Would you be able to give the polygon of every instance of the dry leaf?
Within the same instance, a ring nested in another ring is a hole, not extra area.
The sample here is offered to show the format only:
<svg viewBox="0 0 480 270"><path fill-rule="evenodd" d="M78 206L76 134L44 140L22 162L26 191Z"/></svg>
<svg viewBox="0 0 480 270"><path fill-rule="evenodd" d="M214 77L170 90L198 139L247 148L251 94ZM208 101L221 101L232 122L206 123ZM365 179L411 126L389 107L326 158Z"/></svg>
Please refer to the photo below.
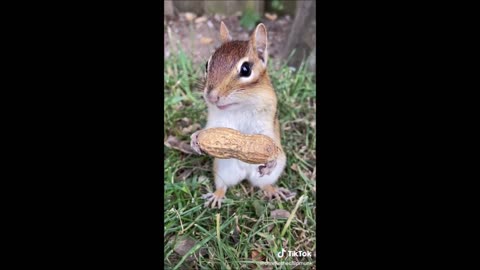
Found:
<svg viewBox="0 0 480 270"><path fill-rule="evenodd" d="M290 216L290 212L287 211L282 209L278 209L276 210L272 210L270 214L271 218L276 219L288 218Z"/></svg>
<svg viewBox="0 0 480 270"><path fill-rule="evenodd" d="M164 145L170 148L176 149L182 152L189 154L193 154L195 153L191 147L189 142L181 141L177 138L173 136L169 136L165 142L164 141Z"/></svg>
<svg viewBox="0 0 480 270"><path fill-rule="evenodd" d="M188 176L190 176L192 174L193 170L194 169L186 169L178 176L178 180L179 179L183 181L185 181Z"/></svg>
<svg viewBox="0 0 480 270"><path fill-rule="evenodd" d="M213 39L205 37L203 37L200 39L200 43L203 44L209 44L213 42Z"/></svg>
<svg viewBox="0 0 480 270"><path fill-rule="evenodd" d="M236 244L237 244L239 240L239 236L241 232L240 228L238 224L238 216L235 215L235 221L236 225L234 229L233 234L231 235L233 243Z"/></svg>
<svg viewBox="0 0 480 270"><path fill-rule="evenodd" d="M182 129L182 134L188 135L191 134L196 131L200 129L201 128L200 124L196 123L194 124Z"/></svg>
<svg viewBox="0 0 480 270"><path fill-rule="evenodd" d="M265 13L265 17L270 20L273 21L275 21L277 18L277 14L267 13Z"/></svg>
<svg viewBox="0 0 480 270"><path fill-rule="evenodd" d="M181 126L184 127L189 126L191 123L192 122L191 119L190 119L186 117L185 117L181 119L180 122Z"/></svg>
<svg viewBox="0 0 480 270"><path fill-rule="evenodd" d="M185 238L180 240L175 244L174 251L181 256L183 256L188 253L191 249L196 243L196 242L194 239L190 238Z"/></svg>
<svg viewBox="0 0 480 270"><path fill-rule="evenodd" d="M183 102L179 102L181 103L177 103L177 105L174 105L174 110L180 111L184 109L185 105L184 106Z"/></svg>
<svg viewBox="0 0 480 270"><path fill-rule="evenodd" d="M208 181L208 177L207 177L203 175L202 175L198 178L198 182L201 183Z"/></svg>
<svg viewBox="0 0 480 270"><path fill-rule="evenodd" d="M206 16L203 16L199 17L195 19L195 23L202 23L207 21L207 17Z"/></svg>
<svg viewBox="0 0 480 270"><path fill-rule="evenodd" d="M197 242L193 239L189 237L185 237L177 242L174 248L174 251L181 256L183 256L189 252L195 245ZM187 258L186 261L193 261L195 258L195 256L203 256L207 254L207 250L203 247L202 247Z"/></svg>
<svg viewBox="0 0 480 270"><path fill-rule="evenodd" d="M196 14L190 12L186 12L185 14L185 18L189 21L191 21L196 18Z"/></svg>
<svg viewBox="0 0 480 270"><path fill-rule="evenodd" d="M208 22L207 20L207 24L209 28L213 29L214 27L213 23L209 20Z"/></svg>
<svg viewBox="0 0 480 270"><path fill-rule="evenodd" d="M293 163L290 168L294 171L298 171L298 167L296 163Z"/></svg>
<svg viewBox="0 0 480 270"><path fill-rule="evenodd" d="M178 145L180 141L175 137L170 135L167 139L168 140L164 141L165 146L166 146L170 148L174 148L174 146Z"/></svg>
<svg viewBox="0 0 480 270"><path fill-rule="evenodd" d="M265 257L261 255L261 253L260 252L256 250L252 250L251 252L251 256L252 260L257 261L264 261L265 259Z"/></svg>
<svg viewBox="0 0 480 270"><path fill-rule="evenodd" d="M237 244L239 241L239 231L235 230L234 230L231 236L231 237L233 244Z"/></svg>
<svg viewBox="0 0 480 270"><path fill-rule="evenodd" d="M215 14L214 17L215 20L220 21L224 20L226 17L225 15L219 14Z"/></svg>

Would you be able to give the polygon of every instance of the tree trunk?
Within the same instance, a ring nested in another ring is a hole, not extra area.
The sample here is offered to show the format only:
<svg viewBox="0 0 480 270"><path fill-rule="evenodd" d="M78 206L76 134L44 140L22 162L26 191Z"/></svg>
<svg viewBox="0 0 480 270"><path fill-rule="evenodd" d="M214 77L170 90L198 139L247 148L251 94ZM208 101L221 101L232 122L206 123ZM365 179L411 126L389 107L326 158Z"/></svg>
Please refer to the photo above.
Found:
<svg viewBox="0 0 480 270"><path fill-rule="evenodd" d="M312 0L307 0L303 1L297 1L297 8L292 28L289 35L286 45L283 50L281 54L282 58L286 59L290 54L294 48L298 47L299 43L303 40L303 36L305 28L308 24L307 23L313 13L314 1Z"/></svg>
<svg viewBox="0 0 480 270"><path fill-rule="evenodd" d="M307 59L306 61L307 69L312 72L315 72L316 70L316 47L314 47Z"/></svg>
<svg viewBox="0 0 480 270"><path fill-rule="evenodd" d="M164 16L174 16L174 12L172 0L165 0L164 3Z"/></svg>

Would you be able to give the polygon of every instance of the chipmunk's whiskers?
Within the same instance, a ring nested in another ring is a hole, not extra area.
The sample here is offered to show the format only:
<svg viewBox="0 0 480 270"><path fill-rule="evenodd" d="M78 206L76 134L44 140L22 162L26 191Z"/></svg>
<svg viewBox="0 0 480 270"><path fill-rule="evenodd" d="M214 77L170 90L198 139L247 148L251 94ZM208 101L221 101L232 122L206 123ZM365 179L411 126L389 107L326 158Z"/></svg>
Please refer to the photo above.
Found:
<svg viewBox="0 0 480 270"><path fill-rule="evenodd" d="M203 78L196 78L193 83L193 89L196 91L203 92L204 89L206 84L206 80Z"/></svg>

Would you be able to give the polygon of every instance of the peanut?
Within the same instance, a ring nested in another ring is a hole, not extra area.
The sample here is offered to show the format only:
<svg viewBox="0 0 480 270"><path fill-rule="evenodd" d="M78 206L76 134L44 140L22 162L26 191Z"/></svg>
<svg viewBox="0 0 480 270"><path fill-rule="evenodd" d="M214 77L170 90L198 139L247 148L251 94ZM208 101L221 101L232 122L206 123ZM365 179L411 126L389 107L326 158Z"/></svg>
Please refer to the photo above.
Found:
<svg viewBox="0 0 480 270"><path fill-rule="evenodd" d="M263 164L276 159L276 158L282 150L278 147L272 139L264 135L258 134L253 135L243 134L236 130L228 128L211 128L200 131L198 135L198 142L201 150L214 157L222 159L234 158L252 164Z"/></svg>

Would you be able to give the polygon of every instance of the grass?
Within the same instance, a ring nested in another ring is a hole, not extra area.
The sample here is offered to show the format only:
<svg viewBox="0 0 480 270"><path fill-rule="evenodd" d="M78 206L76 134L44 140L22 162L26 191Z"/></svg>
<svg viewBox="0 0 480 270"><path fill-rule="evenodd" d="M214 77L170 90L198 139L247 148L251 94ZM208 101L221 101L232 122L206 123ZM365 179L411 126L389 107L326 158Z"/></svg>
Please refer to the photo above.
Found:
<svg viewBox="0 0 480 270"><path fill-rule="evenodd" d="M261 262L315 262L315 257L277 257L277 253L283 249L294 251L310 251L313 255L316 249L315 232L316 199L315 195L316 155L315 151L316 143L315 108L316 96L314 74L307 71L303 65L296 71L271 59L269 63L269 73L278 96L279 104L279 116L282 129L282 144L287 155L287 166L279 181L278 185L297 192L297 196L292 202L276 201L269 202L261 198L261 192L256 188L254 194L248 193L250 187L247 181L229 189L221 209L204 209L202 194L214 191L212 168L213 159L209 157L186 154L174 149L165 147L164 178L165 197L164 208L164 269L254 269L262 266ZM206 124L207 110L200 90L194 86L203 75L203 65L194 66L191 59L181 50L171 55L164 63L164 103L165 107L164 120L164 134L166 139L170 135L189 142L191 132L185 132L184 128L198 122L202 127ZM291 214L285 219L272 219L270 212L276 209L284 209ZM186 239L190 240L187 253L177 252L178 248ZM292 265L270 265L268 269L294 269ZM295 269L310 269L314 266L298 265Z"/></svg>

